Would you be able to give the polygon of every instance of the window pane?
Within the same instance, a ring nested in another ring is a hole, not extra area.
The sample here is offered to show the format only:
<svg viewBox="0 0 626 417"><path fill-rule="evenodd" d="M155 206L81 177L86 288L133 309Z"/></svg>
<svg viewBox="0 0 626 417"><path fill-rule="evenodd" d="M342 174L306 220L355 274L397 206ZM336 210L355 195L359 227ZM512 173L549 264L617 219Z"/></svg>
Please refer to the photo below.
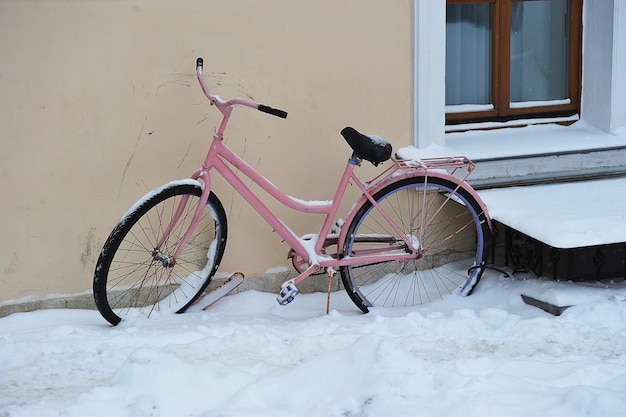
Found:
<svg viewBox="0 0 626 417"><path fill-rule="evenodd" d="M570 0L534 0L532 1L514 1L511 6L511 16L510 99L512 103L519 102L564 100L569 97L569 86Z"/></svg>
<svg viewBox="0 0 626 417"><path fill-rule="evenodd" d="M489 3L475 4L447 4L446 36L446 105L475 104L492 104L492 41L493 5Z"/></svg>

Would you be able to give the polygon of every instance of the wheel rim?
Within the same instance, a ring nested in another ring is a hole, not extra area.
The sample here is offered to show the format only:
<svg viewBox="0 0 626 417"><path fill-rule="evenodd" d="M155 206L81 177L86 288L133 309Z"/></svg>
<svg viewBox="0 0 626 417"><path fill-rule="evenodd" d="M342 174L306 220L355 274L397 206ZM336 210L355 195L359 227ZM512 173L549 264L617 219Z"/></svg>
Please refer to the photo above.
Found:
<svg viewBox="0 0 626 417"><path fill-rule="evenodd" d="M407 240L420 248L419 255L414 259L402 262L388 262L356 267L346 267L342 269L342 278L350 296L364 312L371 306L387 306L391 307L420 305L462 291L469 293L482 274L481 268L475 268L468 273L468 269L481 262L486 249L485 233L482 224L485 216L477 211L477 205L470 197L445 182L433 183L431 178L425 187L423 178L421 183L410 180L402 186L393 185L377 194L375 198L378 203L403 231ZM373 251L377 244L367 242L366 235L381 240L394 236L397 243L402 239L392 230L373 206L369 205L356 219L347 235L352 237L344 246L344 256L357 256L362 251ZM398 248L380 252L387 254L408 252Z"/></svg>
<svg viewBox="0 0 626 417"><path fill-rule="evenodd" d="M174 262L170 261L190 223L199 201L199 190L191 194L187 194L190 198L180 219L165 242L158 249L156 246L185 193L177 194L165 198L148 208L129 215L126 222L122 221L119 226L124 236L111 259L106 276L106 296L109 307L117 315L122 316L137 313L149 316L158 311L178 312L185 309L206 286L216 266L216 255L223 233L214 211L208 204L204 210L198 226L185 248Z"/></svg>

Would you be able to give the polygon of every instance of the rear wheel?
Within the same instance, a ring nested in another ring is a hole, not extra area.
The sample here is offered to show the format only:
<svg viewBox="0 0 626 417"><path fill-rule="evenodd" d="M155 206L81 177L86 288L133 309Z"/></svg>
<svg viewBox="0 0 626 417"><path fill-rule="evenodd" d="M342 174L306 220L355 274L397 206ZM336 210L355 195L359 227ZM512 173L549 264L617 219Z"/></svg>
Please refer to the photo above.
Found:
<svg viewBox="0 0 626 417"><path fill-rule="evenodd" d="M126 215L114 229L104 245L95 270L93 288L95 303L102 316L113 325L118 324L124 315L139 312L147 316L157 311L183 312L204 291L218 267L225 249L227 230L226 216L222 204L214 194L210 194L197 227L177 259L172 262L172 257L189 226L200 200L203 188L194 184L175 184L164 188L148 196ZM165 241L159 246L160 240L179 206L185 199L187 200L179 220Z"/></svg>
<svg viewBox="0 0 626 417"><path fill-rule="evenodd" d="M349 296L364 313L374 306L413 306L439 299L456 292L466 295L470 294L482 275L482 266L487 255L490 233L485 214L474 198L465 190L448 180L431 177L413 177L394 182L372 196L381 208L399 228L404 236L419 252L414 259L341 267L342 281ZM389 224L370 201L366 201L359 210L349 226L342 250L342 257L355 257L369 255L404 255L411 253L404 240Z"/></svg>

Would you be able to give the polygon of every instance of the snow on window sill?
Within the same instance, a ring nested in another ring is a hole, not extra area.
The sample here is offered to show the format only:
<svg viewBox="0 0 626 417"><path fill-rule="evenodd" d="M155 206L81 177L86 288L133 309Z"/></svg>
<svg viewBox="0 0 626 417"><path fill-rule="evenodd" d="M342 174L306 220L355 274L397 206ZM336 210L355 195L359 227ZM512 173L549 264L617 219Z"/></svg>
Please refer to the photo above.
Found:
<svg viewBox="0 0 626 417"><path fill-rule="evenodd" d="M484 111L493 110L494 108L494 104L463 104L459 105L445 105L445 113L463 113Z"/></svg>
<svg viewBox="0 0 626 417"><path fill-rule="evenodd" d="M539 101L512 102L509 103L510 108L525 108L538 107L551 106L564 105L571 104L571 100L568 98L566 99L557 100Z"/></svg>
<svg viewBox="0 0 626 417"><path fill-rule="evenodd" d="M520 119L503 122L487 122L471 123L450 125L446 125L445 128L446 133L474 130L495 129L509 127L517 127L529 125L540 124L553 123L574 122L579 120L579 114L565 117L545 118Z"/></svg>
<svg viewBox="0 0 626 417"><path fill-rule="evenodd" d="M532 120L521 120L519 126L511 122L483 125L479 128L472 124L472 130L467 127L460 132L451 132L446 135L444 144L432 144L426 147L418 149L412 146L396 150L404 159L416 159L454 155L463 155L475 160L513 158L527 155L550 154L557 154L576 152L587 152L594 149L604 149L616 147L626 147L626 129L618 135L608 133L587 124L584 120L580 120L568 126L552 123L547 123L548 119ZM494 125L505 128L501 129L488 129Z"/></svg>

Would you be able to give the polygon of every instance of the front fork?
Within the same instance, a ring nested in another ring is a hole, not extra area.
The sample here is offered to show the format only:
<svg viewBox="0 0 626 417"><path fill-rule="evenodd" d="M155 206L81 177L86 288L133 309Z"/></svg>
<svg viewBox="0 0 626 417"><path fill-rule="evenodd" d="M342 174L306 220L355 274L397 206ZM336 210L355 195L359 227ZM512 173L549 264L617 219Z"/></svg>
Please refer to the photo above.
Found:
<svg viewBox="0 0 626 417"><path fill-rule="evenodd" d="M187 206L189 199L189 195L184 195L178 206L174 215L152 253L153 259L161 263L165 267L173 268L180 254L189 241L197 226L203 213L203 210L209 198L211 187L210 177L207 171L203 170L195 173L191 178L195 180L202 179L203 185L203 190L193 216L192 221L172 256L167 256L161 252L161 248L169 237L172 231L180 219Z"/></svg>

